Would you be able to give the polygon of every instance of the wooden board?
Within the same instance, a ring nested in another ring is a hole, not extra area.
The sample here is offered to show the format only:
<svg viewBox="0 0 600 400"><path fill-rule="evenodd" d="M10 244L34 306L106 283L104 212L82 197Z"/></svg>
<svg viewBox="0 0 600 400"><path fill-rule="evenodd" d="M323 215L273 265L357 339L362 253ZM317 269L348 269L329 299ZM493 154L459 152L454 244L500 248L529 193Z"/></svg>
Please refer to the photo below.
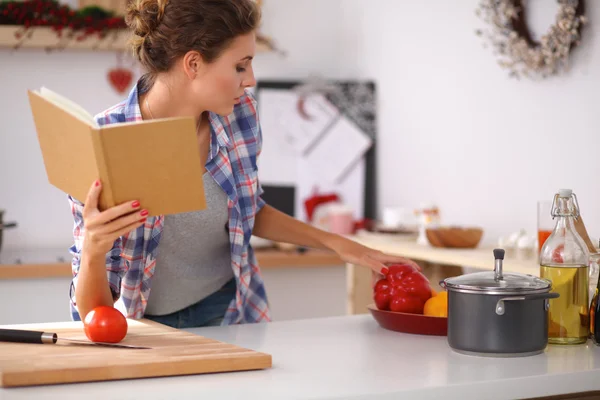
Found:
<svg viewBox="0 0 600 400"><path fill-rule="evenodd" d="M56 50L61 49L77 50L114 51L123 51L128 49L128 40L131 35L129 31L125 29L111 32L101 39L96 35L92 35L79 42L76 38L79 34L71 37L69 34L70 30L65 29L63 35L60 39L50 27L37 26L29 28L25 34L24 26L18 25L0 25L0 47L40 49ZM267 52L271 50L267 44L263 41L257 40L256 52ZM19 34L20 38L16 38L15 34Z"/></svg>
<svg viewBox="0 0 600 400"><path fill-rule="evenodd" d="M60 337L87 340L80 322L11 325L1 326L2 328L39 330L57 333L59 338L59 344L28 344L0 342L0 387L13 387L140 378L265 369L272 366L271 355L254 351L171 328L148 320L128 320L129 328L127 337L120 343L151 347L152 349L130 349L60 343Z"/></svg>
<svg viewBox="0 0 600 400"><path fill-rule="evenodd" d="M106 50L115 51L127 49L127 41L130 35L129 31L125 30L120 30L111 32L105 37L101 39L96 35L92 35L80 41L75 38L80 35L71 36L68 29L64 31L62 37L58 37L56 33L49 27L32 27L25 32L23 26L5 25L0 27L0 47L38 48L39 49L52 49L67 48L71 50ZM14 35L17 33L21 36L18 38Z"/></svg>

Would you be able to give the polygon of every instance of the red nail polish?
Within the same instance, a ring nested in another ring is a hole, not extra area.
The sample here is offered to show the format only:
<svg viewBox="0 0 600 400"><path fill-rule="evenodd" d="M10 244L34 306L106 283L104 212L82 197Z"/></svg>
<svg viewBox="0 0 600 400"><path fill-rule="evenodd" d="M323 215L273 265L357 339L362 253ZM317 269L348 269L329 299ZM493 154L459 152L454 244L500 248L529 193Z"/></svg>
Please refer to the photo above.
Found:
<svg viewBox="0 0 600 400"><path fill-rule="evenodd" d="M140 202L139 201L135 201L132 203L132 207L135 208L139 207L140 206Z"/></svg>
<svg viewBox="0 0 600 400"><path fill-rule="evenodd" d="M381 272L383 275L387 275L389 271L389 269L385 267L383 268L382 268Z"/></svg>
<svg viewBox="0 0 600 400"><path fill-rule="evenodd" d="M144 218L139 221L142 223L144 223L146 220L146 218Z"/></svg>
<svg viewBox="0 0 600 400"><path fill-rule="evenodd" d="M145 216L148 215L149 212L146 210L142 210L140 213L141 216Z"/></svg>
<svg viewBox="0 0 600 400"><path fill-rule="evenodd" d="M100 184L100 181L98 180L96 180L95 185L97 188Z"/></svg>

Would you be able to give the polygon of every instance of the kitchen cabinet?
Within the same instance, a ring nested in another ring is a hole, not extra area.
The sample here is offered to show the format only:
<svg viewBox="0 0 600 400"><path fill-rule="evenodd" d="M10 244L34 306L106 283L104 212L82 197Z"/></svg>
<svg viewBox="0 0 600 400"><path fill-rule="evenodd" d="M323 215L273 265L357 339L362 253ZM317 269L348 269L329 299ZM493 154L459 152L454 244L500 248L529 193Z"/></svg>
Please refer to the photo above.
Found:
<svg viewBox="0 0 600 400"><path fill-rule="evenodd" d="M262 271L274 321L344 315L348 309L347 283L345 265L335 254L321 251L309 251L301 253L295 251L257 250L257 258ZM35 323L65 321L71 320L68 295L71 281L70 255L64 250L48 249L21 251L3 251L0 255L0 324Z"/></svg>
<svg viewBox="0 0 600 400"><path fill-rule="evenodd" d="M332 253L313 250L303 252L260 249L256 252L266 285L274 320L285 320L359 314L368 313L367 305L372 303L372 272L365 267L344 263ZM0 252L0 303L12 305L0 307L0 323L50 322L70 319L68 304L68 289L71 279L70 256L66 250L29 250L25 252ZM425 274L436 289L440 280L476 270L493 269L494 259L491 246L472 249L446 249L420 245L411 236L363 233L349 238L363 244L385 252L414 259L421 265ZM537 275L540 271L535 257L520 257L508 252L504 263L505 271L527 273Z"/></svg>

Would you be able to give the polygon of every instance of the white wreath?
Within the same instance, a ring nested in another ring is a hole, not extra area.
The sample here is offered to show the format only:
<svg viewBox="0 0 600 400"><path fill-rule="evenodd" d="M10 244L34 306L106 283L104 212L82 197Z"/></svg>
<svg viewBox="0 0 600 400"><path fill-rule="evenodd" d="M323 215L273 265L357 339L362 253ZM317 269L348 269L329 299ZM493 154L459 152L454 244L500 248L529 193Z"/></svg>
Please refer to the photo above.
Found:
<svg viewBox="0 0 600 400"><path fill-rule="evenodd" d="M491 31L476 30L477 35L487 38L499 56L499 65L510 70L510 76L518 78L523 75L532 78L545 78L569 69L569 56L573 47L577 46L580 41L580 29L587 21L585 16L577 14L578 0L558 0L559 8L556 18L556 22L541 39L539 45L532 45L513 28L513 21L519 17L520 10L517 5L522 1L508 0L482 0L476 12L477 15L490 25Z"/></svg>

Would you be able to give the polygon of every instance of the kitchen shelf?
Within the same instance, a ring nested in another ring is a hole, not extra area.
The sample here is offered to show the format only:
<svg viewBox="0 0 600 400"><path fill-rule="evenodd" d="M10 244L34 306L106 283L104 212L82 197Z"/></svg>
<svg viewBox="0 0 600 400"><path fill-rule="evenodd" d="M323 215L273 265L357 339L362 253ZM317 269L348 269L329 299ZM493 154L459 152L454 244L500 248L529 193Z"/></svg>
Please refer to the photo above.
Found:
<svg viewBox="0 0 600 400"><path fill-rule="evenodd" d="M19 44L19 48L56 50L60 49L81 50L122 51L127 49L127 44L130 34L128 30L118 30L111 32L101 39L96 35L91 35L80 41L76 40L79 33L75 33L72 38L68 39L69 29L64 29L62 38L58 37L56 32L49 27L33 27L25 31L23 26L0 25L0 48L13 48ZM259 40L257 43L257 51L260 52L272 51L267 44ZM15 36L16 32L24 33L20 39Z"/></svg>
<svg viewBox="0 0 600 400"><path fill-rule="evenodd" d="M80 33L75 33L72 38L68 39L69 29L63 30L63 37L59 38L56 32L49 27L34 27L25 31L22 26L0 26L0 47L13 48L19 44L19 48L38 49L62 49L60 48L79 50L110 50L117 51L126 49L129 32L125 30L111 32L101 39L96 35L91 35L80 41L75 40ZM15 36L16 32L24 34L20 39Z"/></svg>

